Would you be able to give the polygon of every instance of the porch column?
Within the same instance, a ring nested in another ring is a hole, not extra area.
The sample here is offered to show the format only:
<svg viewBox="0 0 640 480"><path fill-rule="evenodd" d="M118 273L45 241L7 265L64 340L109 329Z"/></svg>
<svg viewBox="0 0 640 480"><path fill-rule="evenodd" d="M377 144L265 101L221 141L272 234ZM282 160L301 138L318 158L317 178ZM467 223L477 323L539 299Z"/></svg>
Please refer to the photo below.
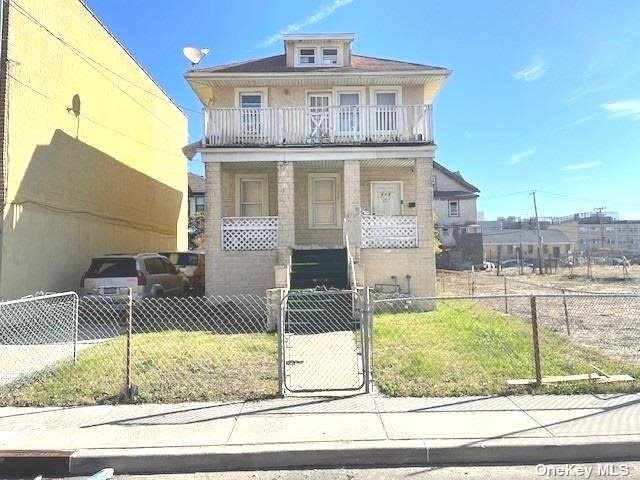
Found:
<svg viewBox="0 0 640 480"><path fill-rule="evenodd" d="M222 168L220 162L205 162L206 184L205 235L204 243L206 256L207 260L205 270L205 275L206 281L205 288L207 296L215 293L216 289L214 282L222 276L216 269L218 268L217 263L214 259L222 252L221 225L223 197L222 192Z"/></svg>
<svg viewBox="0 0 640 480"><path fill-rule="evenodd" d="M416 200L417 230L418 239L419 259L421 267L421 275L425 275L425 278L416 279L416 293L424 295L435 295L435 281L436 269L434 247L434 229L433 206L432 177L433 163L431 158L415 158Z"/></svg>
<svg viewBox="0 0 640 480"><path fill-rule="evenodd" d="M361 204L360 181L360 160L345 160L343 163L343 180L344 202L344 209L345 221L344 225L345 231L349 238L350 246L361 247Z"/></svg>
<svg viewBox="0 0 640 480"><path fill-rule="evenodd" d="M295 244L295 218L294 195L294 167L293 163L284 161L279 161L277 165L277 175L278 217L278 260L280 265L287 264L291 251Z"/></svg>

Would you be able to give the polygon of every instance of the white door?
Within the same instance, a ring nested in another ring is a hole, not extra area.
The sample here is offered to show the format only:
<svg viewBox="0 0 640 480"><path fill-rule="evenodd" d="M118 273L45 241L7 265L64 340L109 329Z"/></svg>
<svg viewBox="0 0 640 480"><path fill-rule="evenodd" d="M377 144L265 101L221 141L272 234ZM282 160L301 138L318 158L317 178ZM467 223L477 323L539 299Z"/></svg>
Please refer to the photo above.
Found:
<svg viewBox="0 0 640 480"><path fill-rule="evenodd" d="M372 213L375 215L386 216L401 215L402 189L402 182L372 182Z"/></svg>
<svg viewBox="0 0 640 480"><path fill-rule="evenodd" d="M308 95L309 119L310 137L314 139L324 138L329 136L329 110L330 94L324 93L311 93Z"/></svg>

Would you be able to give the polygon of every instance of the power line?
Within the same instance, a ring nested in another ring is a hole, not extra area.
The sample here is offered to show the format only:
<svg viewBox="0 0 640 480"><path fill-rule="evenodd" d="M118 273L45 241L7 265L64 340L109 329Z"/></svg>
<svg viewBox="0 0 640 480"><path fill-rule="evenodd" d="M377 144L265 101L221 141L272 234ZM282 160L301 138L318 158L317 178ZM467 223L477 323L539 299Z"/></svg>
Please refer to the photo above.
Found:
<svg viewBox="0 0 640 480"><path fill-rule="evenodd" d="M560 194L552 192L538 190L538 193L543 193L541 194L557 197L584 201L586 202L599 203L604 201L601 199L597 199L582 197L568 195L564 194ZM606 201L615 205L640 207L640 203L613 202L609 200Z"/></svg>

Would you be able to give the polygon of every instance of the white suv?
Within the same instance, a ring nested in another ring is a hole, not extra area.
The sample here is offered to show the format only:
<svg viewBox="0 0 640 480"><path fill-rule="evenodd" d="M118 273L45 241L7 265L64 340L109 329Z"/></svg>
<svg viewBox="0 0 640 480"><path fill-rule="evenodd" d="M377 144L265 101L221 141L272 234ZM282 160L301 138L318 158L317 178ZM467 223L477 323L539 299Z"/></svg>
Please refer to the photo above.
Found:
<svg viewBox="0 0 640 480"><path fill-rule="evenodd" d="M189 285L185 276L170 263L168 259L156 253L141 253L139 254L112 254L93 258L89 269L83 274L81 282L81 294L86 295L117 296L126 296L130 288L136 298L143 298L169 296L181 296L188 292Z"/></svg>

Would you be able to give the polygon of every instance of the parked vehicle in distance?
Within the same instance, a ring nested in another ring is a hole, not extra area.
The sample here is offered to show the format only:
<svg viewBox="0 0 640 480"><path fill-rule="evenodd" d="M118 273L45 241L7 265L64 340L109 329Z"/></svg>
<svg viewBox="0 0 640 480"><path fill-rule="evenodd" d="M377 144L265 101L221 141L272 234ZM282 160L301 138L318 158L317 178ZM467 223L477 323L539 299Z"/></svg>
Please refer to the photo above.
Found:
<svg viewBox="0 0 640 480"><path fill-rule="evenodd" d="M189 293L196 295L204 295L205 291L205 258L204 253L192 251L178 251L174 252L160 252L160 254L166 257L178 270L184 274L188 282Z"/></svg>
<svg viewBox="0 0 640 480"><path fill-rule="evenodd" d="M625 257L613 257L609 258L607 263L614 266L628 266L630 265L630 261Z"/></svg>
<svg viewBox="0 0 640 480"><path fill-rule="evenodd" d="M512 259L508 259L501 262L501 267L504 268L510 268L519 267L521 263L523 267L524 268L534 268L534 264L525 260Z"/></svg>
<svg viewBox="0 0 640 480"><path fill-rule="evenodd" d="M488 271L492 271L495 269L495 265L493 262L485 261L484 262L475 266L476 270Z"/></svg>
<svg viewBox="0 0 640 480"><path fill-rule="evenodd" d="M126 296L130 288L137 299L170 296L179 296L185 294L188 290L188 282L184 275L165 257L157 253L141 253L139 254L110 254L93 258L88 270L83 274L81 282L81 294L86 295L117 296Z"/></svg>

